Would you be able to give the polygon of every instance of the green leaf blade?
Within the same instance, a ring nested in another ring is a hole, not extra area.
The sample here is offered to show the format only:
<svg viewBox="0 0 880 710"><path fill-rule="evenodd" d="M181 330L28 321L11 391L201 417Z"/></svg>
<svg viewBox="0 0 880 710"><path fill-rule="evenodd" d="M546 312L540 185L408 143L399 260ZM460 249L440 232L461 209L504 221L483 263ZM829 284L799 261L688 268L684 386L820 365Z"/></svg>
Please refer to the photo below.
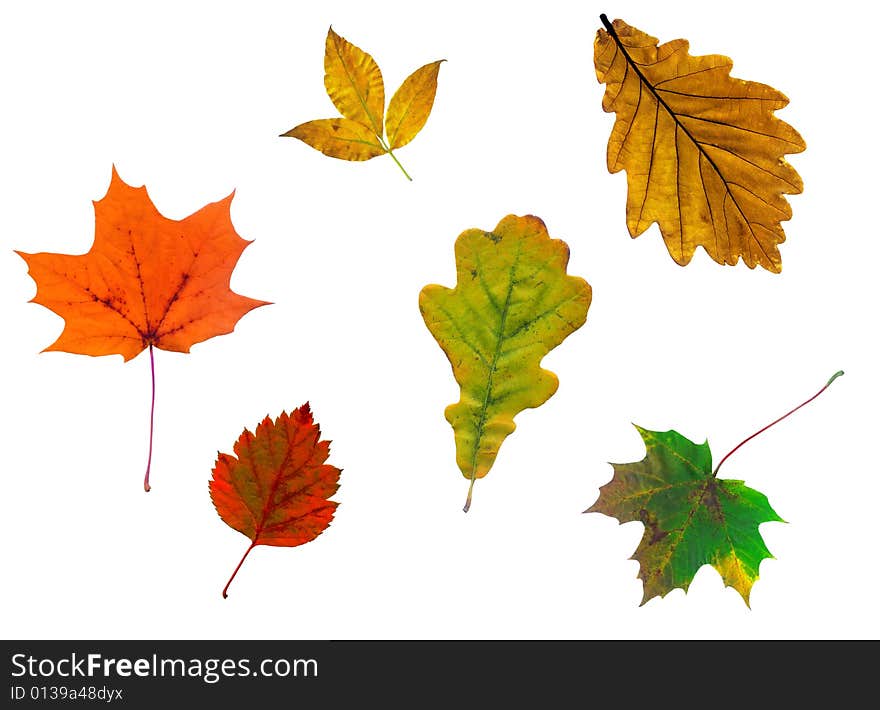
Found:
<svg viewBox="0 0 880 710"><path fill-rule="evenodd" d="M716 478L712 473L712 457L707 443L698 445L674 431L654 432L637 427L646 447L646 457L638 462L612 465L614 469L612 480L601 488L599 498L586 512L598 512L617 518L621 523L639 520L644 526L644 534L632 558L640 563L639 576L644 586L642 605L657 595L662 597L675 588L688 589L697 571L705 564L712 565L721 575L725 585L733 587L748 605L751 588L757 579L761 560L772 557L757 529L762 522L782 521L763 494L745 486L743 482Z"/></svg>
<svg viewBox="0 0 880 710"><path fill-rule="evenodd" d="M444 412L455 433L456 459L462 474L469 480L487 475L505 438L515 430L514 416L524 409L538 407L553 395L558 387L557 375L539 366L542 358L585 322L592 291L584 279L566 274L569 253L566 243L550 238L543 222L536 217L508 215L490 233L477 229L465 230L456 241L457 286L453 289L431 284L422 289L418 303L427 327L445 352L461 390L460 401L448 406Z"/></svg>

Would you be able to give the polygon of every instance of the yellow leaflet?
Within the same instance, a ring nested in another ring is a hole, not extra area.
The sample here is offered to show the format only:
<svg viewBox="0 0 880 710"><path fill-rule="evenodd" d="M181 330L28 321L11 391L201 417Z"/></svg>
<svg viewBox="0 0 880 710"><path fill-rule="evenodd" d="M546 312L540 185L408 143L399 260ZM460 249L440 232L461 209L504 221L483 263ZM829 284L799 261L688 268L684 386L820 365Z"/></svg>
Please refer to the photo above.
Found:
<svg viewBox="0 0 880 710"><path fill-rule="evenodd" d="M539 366L544 356L584 323L591 300L591 287L584 279L566 274L570 250L564 241L551 239L543 222L538 217L508 215L490 233L475 228L463 232L455 242L457 284L454 289L428 284L420 293L419 306L426 325L448 357L461 391L460 401L447 407L445 416L454 429L457 463L463 475L471 481L465 511L469 508L474 479L484 477L492 467L503 440L515 429L514 416L524 409L540 406L558 389L557 375Z"/></svg>
<svg viewBox="0 0 880 710"><path fill-rule="evenodd" d="M385 151L379 143L375 135L366 127L355 121L344 118L335 119L319 119L299 125L282 135L297 138L328 156L354 161L363 161L384 153Z"/></svg>
<svg viewBox="0 0 880 710"><path fill-rule="evenodd" d="M438 76L440 65L444 59L425 65L406 78L389 103L385 127L389 148L395 149L408 144L424 126L430 114L436 93Z"/></svg>
<svg viewBox="0 0 880 710"><path fill-rule="evenodd" d="M331 26L326 39L324 64L325 72L324 80L326 91L336 107L344 117L358 122L371 129L375 135L381 136L385 103L383 79L379 67L370 55L335 33Z"/></svg>

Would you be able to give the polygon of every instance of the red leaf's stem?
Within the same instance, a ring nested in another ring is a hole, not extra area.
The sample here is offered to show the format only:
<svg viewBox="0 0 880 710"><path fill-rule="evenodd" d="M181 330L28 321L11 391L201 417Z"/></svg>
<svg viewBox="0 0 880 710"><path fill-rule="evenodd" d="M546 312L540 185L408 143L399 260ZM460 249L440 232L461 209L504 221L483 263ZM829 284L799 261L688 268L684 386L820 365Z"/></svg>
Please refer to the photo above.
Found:
<svg viewBox="0 0 880 710"><path fill-rule="evenodd" d="M144 481L144 489L148 493L151 489L149 481L153 442L154 419L155 399L155 374L153 350L152 342L149 347L152 385L151 410L150 415L150 431L148 459Z"/></svg>
<svg viewBox="0 0 880 710"><path fill-rule="evenodd" d="M815 399L827 389L833 381L844 374L842 370L835 373L821 389L814 395L788 412L745 439L724 456L714 470L713 476L717 476L718 471L723 463L736 451L746 443L810 402Z"/></svg>
<svg viewBox="0 0 880 710"><path fill-rule="evenodd" d="M232 574L223 590L222 595L224 599L228 597L227 592L230 585L233 580L244 562L246 558L251 551L256 545L256 543L252 543L246 551L238 564Z"/></svg>

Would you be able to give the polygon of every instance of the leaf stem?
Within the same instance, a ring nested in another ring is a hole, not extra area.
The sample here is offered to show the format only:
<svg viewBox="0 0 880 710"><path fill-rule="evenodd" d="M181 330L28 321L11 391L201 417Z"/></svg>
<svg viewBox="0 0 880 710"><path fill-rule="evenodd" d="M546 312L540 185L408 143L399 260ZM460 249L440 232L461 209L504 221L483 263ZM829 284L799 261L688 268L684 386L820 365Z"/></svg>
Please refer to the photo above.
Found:
<svg viewBox="0 0 880 710"><path fill-rule="evenodd" d="M611 35L616 37L616 33L611 22L608 19L605 13L600 13L600 19L606 29Z"/></svg>
<svg viewBox="0 0 880 710"><path fill-rule="evenodd" d="M224 599L228 597L228 588L238 572L247 557L251 551L256 545L256 543L252 543L248 548L239 562L232 574L223 590L222 595Z"/></svg>
<svg viewBox="0 0 880 710"><path fill-rule="evenodd" d="M412 181L412 177L408 173L399 161L383 138L381 136L377 136L378 139L382 147L391 157L409 181Z"/></svg>
<svg viewBox="0 0 880 710"><path fill-rule="evenodd" d="M394 154L389 148L388 153L404 174L410 182L413 178L410 176Z"/></svg>
<svg viewBox="0 0 880 710"><path fill-rule="evenodd" d="M149 346L150 363L152 384L151 406L150 413L150 430L148 458L143 486L145 492L149 492L151 489L149 481L153 444L154 422L155 398L156 386L153 347L152 342Z"/></svg>
<svg viewBox="0 0 880 710"><path fill-rule="evenodd" d="M470 478L470 484L468 490L465 506L464 504L463 508L463 512L467 513L471 505L472 499L472 494L474 485L476 478L476 469L475 467Z"/></svg>
<svg viewBox="0 0 880 710"><path fill-rule="evenodd" d="M723 457L713 472L713 477L717 476L718 471L723 463L736 451L747 442L757 436L810 402L815 399L827 389L835 379L844 374L842 370L836 372L818 392L811 397L788 412L756 432L742 441L727 454Z"/></svg>

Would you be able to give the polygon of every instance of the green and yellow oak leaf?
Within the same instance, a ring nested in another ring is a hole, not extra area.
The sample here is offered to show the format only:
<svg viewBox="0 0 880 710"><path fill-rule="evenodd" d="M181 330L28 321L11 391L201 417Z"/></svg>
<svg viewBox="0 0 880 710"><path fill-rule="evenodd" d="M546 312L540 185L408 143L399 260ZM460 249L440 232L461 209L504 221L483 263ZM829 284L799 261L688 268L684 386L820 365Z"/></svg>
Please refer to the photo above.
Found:
<svg viewBox="0 0 880 710"><path fill-rule="evenodd" d="M455 242L457 285L454 289L428 284L420 293L419 306L426 325L447 356L461 391L459 402L446 407L445 416L454 429L457 465L470 483L465 512L470 504L474 481L487 475L505 438L515 430L514 416L524 409L538 407L553 395L559 384L555 374L540 367L542 358L585 322L591 299L591 287L584 279L566 274L570 250L565 242L550 237L543 222L538 217L508 215L491 232L469 228Z"/></svg>
<svg viewBox="0 0 880 710"><path fill-rule="evenodd" d="M343 117L313 120L296 126L282 135L299 139L328 156L351 161L363 161L388 153L410 180L409 176L392 151L409 143L424 126L431 112L436 93L438 76L441 60L424 65L408 76L390 100L386 115L384 82L379 66L371 56L333 31L332 26L328 32L325 45L325 88L331 100Z"/></svg>
<svg viewBox="0 0 880 710"><path fill-rule="evenodd" d="M731 77L732 60L722 55L691 56L685 39L677 39L658 46L658 40L618 19L611 23L602 15L605 29L599 29L594 44L594 60L598 81L606 85L602 108L617 115L607 147L607 166L610 173L626 170L628 189L626 216L630 236L638 237L656 221L671 257L681 266L689 263L697 247L702 246L715 262L734 266L741 257L749 268L759 265L775 274L782 270L778 245L786 239L780 223L791 218L791 209L784 195L802 192L802 179L782 156L803 151L807 145L795 129L772 114L788 104L787 96L767 85Z"/></svg>
<svg viewBox="0 0 880 710"><path fill-rule="evenodd" d="M699 446L675 431L655 432L636 426L646 446L646 457L637 463L613 464L614 473L611 481L601 487L598 499L586 512L597 512L616 518L621 523L636 521L644 524L644 534L632 558L640 564L639 577L644 584L642 605L654 596L662 597L675 588L687 590L697 571L705 564L713 566L721 575L725 585L734 588L748 605L751 588L757 579L761 560L772 557L759 532L759 524L773 521L784 522L771 507L765 495L744 485L742 481L717 478L712 468L712 456L707 442Z"/></svg>

